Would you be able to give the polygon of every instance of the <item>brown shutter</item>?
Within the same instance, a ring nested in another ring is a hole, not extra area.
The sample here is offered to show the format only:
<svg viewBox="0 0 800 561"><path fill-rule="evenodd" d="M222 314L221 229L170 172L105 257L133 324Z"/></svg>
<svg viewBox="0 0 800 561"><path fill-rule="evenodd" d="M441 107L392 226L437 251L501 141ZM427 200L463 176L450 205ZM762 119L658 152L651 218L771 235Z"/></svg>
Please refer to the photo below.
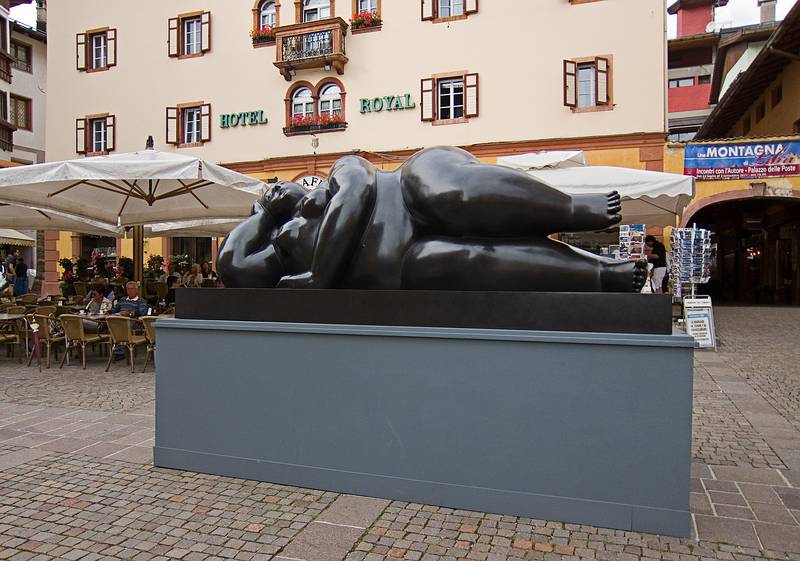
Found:
<svg viewBox="0 0 800 561"><path fill-rule="evenodd" d="M181 49L180 48L180 33L179 31L180 27L178 18L170 18L168 22L168 55L171 57L176 57L180 56Z"/></svg>
<svg viewBox="0 0 800 561"><path fill-rule="evenodd" d="M201 17L201 52L206 52L210 51L211 47L211 12L204 12Z"/></svg>
<svg viewBox="0 0 800 561"><path fill-rule="evenodd" d="M435 80L431 78L426 78L421 80L421 99L420 104L422 121L431 121L435 120L435 97L434 90Z"/></svg>
<svg viewBox="0 0 800 561"><path fill-rule="evenodd" d="M116 129L115 124L115 115L109 115L105 117L106 123L106 151L109 152L115 150L116 143L115 132Z"/></svg>
<svg viewBox="0 0 800 561"><path fill-rule="evenodd" d="M570 60L564 60L563 63L564 85L564 105L568 107L577 107L577 63Z"/></svg>
<svg viewBox="0 0 800 561"><path fill-rule="evenodd" d="M86 33L78 33L76 36L76 48L77 70L82 71L86 71L87 67L87 37Z"/></svg>
<svg viewBox="0 0 800 561"><path fill-rule="evenodd" d="M106 39L107 43L106 47L107 53L107 67L111 67L116 66L117 60L117 29L109 29L106 33Z"/></svg>
<svg viewBox="0 0 800 561"><path fill-rule="evenodd" d="M76 121L76 152L80 154L86 154L86 130L87 120L84 118L77 118Z"/></svg>
<svg viewBox="0 0 800 561"><path fill-rule="evenodd" d="M596 87L596 101L597 105L608 105L610 102L609 86L610 86L609 74L610 66L608 58L596 57L595 61L596 79L595 83Z"/></svg>
<svg viewBox="0 0 800 561"><path fill-rule="evenodd" d="M178 107L166 107L166 143L176 145L179 143L178 114Z"/></svg>
<svg viewBox="0 0 800 561"><path fill-rule="evenodd" d="M420 0L421 4L421 19L424 21L432 20L435 16L435 4L436 0Z"/></svg>
<svg viewBox="0 0 800 561"><path fill-rule="evenodd" d="M205 104L201 106L201 142L207 142L211 140L211 104Z"/></svg>
<svg viewBox="0 0 800 561"><path fill-rule="evenodd" d="M469 73L464 76L465 96L465 117L479 117L479 79L477 73Z"/></svg>
<svg viewBox="0 0 800 561"><path fill-rule="evenodd" d="M473 14L478 12L478 8L479 0L465 0L465 14L470 15L468 14Z"/></svg>

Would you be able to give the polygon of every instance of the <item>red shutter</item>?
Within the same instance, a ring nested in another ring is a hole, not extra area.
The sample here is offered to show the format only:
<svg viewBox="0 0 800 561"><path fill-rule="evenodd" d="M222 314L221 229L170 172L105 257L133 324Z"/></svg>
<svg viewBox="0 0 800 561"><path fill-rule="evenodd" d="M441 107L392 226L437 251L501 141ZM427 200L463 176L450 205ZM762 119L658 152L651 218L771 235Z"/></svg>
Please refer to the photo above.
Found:
<svg viewBox="0 0 800 561"><path fill-rule="evenodd" d="M564 98L564 105L568 107L577 107L577 63L570 60L563 60L563 66L564 82L563 86L564 90L563 94Z"/></svg>
<svg viewBox="0 0 800 561"><path fill-rule="evenodd" d="M207 142L211 140L211 104L205 104L201 106L201 142Z"/></svg>
<svg viewBox="0 0 800 561"><path fill-rule="evenodd" d="M105 151L108 152L115 150L116 141L115 134L115 115L109 115L105 118L106 122L106 144Z"/></svg>
<svg viewBox="0 0 800 561"><path fill-rule="evenodd" d="M473 14L478 12L478 8L479 0L465 0L465 14L470 15L468 14Z"/></svg>
<svg viewBox="0 0 800 561"><path fill-rule="evenodd" d="M77 66L77 70L82 71L86 71L87 67L87 35L84 33L78 33L76 36L76 50Z"/></svg>
<svg viewBox="0 0 800 561"><path fill-rule="evenodd" d="M117 29L110 29L106 31L107 51L107 67L111 67L116 66L117 62Z"/></svg>
<svg viewBox="0 0 800 561"><path fill-rule="evenodd" d="M176 145L179 143L178 114L178 107L166 107L166 143Z"/></svg>
<svg viewBox="0 0 800 561"><path fill-rule="evenodd" d="M204 12L201 17L201 52L206 52L210 51L211 47L211 12Z"/></svg>
<svg viewBox="0 0 800 561"><path fill-rule="evenodd" d="M477 73L469 73L464 76L465 94L465 117L479 117L479 79Z"/></svg>
<svg viewBox="0 0 800 561"><path fill-rule="evenodd" d="M421 20L426 21L431 20L435 18L436 11L435 4L436 0L421 0Z"/></svg>
<svg viewBox="0 0 800 561"><path fill-rule="evenodd" d="M421 117L421 121L435 121L436 111L435 97L434 90L435 80L431 78L426 78L421 80L421 101L420 99Z"/></svg>
<svg viewBox="0 0 800 561"><path fill-rule="evenodd" d="M86 154L86 126L87 122L85 118L77 118L76 121L76 152L80 154Z"/></svg>
<svg viewBox="0 0 800 561"><path fill-rule="evenodd" d="M596 101L597 105L608 105L610 102L610 79L609 81L610 64L608 58L596 57L595 61L596 77Z"/></svg>
<svg viewBox="0 0 800 561"><path fill-rule="evenodd" d="M180 56L181 49L180 48L180 33L179 31L180 27L178 18L170 18L168 21L168 55L171 57L176 57Z"/></svg>

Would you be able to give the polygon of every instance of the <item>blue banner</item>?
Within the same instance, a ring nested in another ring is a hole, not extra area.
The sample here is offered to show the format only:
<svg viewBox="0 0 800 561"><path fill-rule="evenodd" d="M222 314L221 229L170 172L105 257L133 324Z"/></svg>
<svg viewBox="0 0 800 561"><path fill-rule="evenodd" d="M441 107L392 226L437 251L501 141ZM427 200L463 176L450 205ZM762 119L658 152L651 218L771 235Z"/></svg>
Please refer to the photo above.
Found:
<svg viewBox="0 0 800 561"><path fill-rule="evenodd" d="M795 175L800 175L800 140L771 141L740 143L689 144L685 147L685 174L693 176L699 180L740 179L754 179Z"/></svg>

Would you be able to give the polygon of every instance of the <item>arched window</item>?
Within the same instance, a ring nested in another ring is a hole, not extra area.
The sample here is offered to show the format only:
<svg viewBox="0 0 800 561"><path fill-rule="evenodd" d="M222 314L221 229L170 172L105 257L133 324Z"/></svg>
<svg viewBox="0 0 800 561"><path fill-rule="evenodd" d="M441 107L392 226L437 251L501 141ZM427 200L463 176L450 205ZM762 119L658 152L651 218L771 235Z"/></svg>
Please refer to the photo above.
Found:
<svg viewBox="0 0 800 561"><path fill-rule="evenodd" d="M267 0L261 4L259 15L259 28L270 27L274 27L276 23L276 8L274 0Z"/></svg>
<svg viewBox="0 0 800 561"><path fill-rule="evenodd" d="M326 114L332 116L337 115L341 115L342 105L341 88L336 84L329 84L322 87L319 97L319 115Z"/></svg>
<svg viewBox="0 0 800 561"><path fill-rule="evenodd" d="M291 116L296 117L300 116L307 117L314 117L314 101L311 89L307 87L301 87L294 92L292 96Z"/></svg>
<svg viewBox="0 0 800 561"><path fill-rule="evenodd" d="M331 0L303 0L303 22L314 21L331 17Z"/></svg>
<svg viewBox="0 0 800 561"><path fill-rule="evenodd" d="M357 12L366 12L377 13L377 6L378 0L357 0Z"/></svg>

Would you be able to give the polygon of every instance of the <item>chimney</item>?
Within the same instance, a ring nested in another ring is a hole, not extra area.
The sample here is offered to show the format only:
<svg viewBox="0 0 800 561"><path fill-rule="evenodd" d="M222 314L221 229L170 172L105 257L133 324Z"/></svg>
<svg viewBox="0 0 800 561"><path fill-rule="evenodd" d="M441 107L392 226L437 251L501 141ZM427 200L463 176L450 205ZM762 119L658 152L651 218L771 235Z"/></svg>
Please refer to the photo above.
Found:
<svg viewBox="0 0 800 561"><path fill-rule="evenodd" d="M47 27L47 13L46 0L36 0L36 11L37 15L36 22L36 29L41 32L46 33Z"/></svg>
<svg viewBox="0 0 800 561"><path fill-rule="evenodd" d="M777 0L758 0L758 4L760 8L760 22L765 23L774 22L776 19L776 4Z"/></svg>

